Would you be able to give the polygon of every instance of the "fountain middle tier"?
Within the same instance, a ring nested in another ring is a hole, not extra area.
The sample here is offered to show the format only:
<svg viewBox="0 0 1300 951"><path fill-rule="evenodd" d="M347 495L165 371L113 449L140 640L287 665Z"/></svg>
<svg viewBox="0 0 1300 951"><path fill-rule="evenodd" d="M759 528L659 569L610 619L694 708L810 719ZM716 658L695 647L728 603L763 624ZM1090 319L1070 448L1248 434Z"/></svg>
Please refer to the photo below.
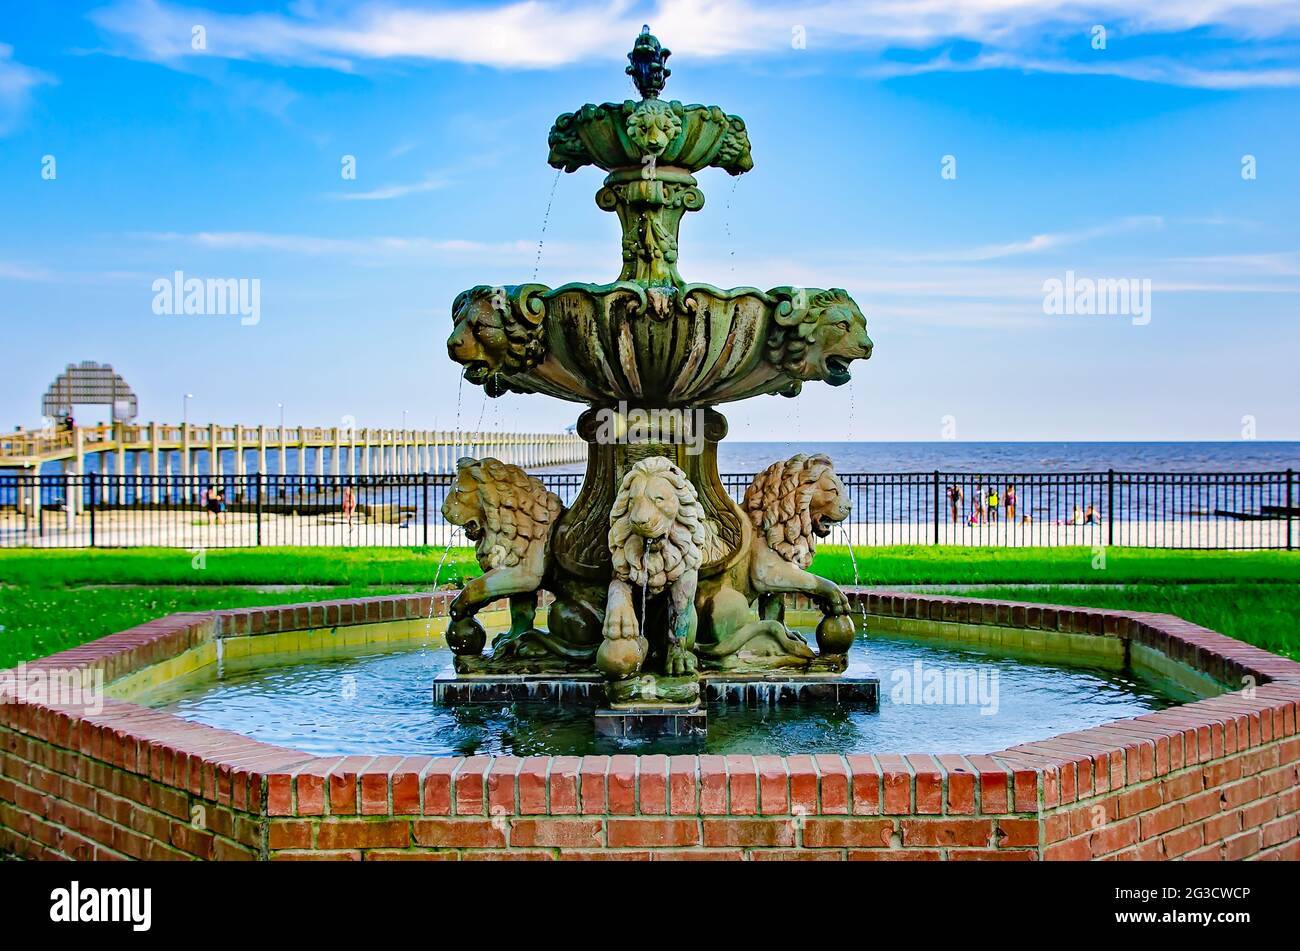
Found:
<svg viewBox="0 0 1300 951"><path fill-rule="evenodd" d="M752 287L722 289L706 284L648 286L634 280L605 284L570 283L553 289L541 284L474 287L458 295L453 306L454 328L447 345L450 357L465 366L464 377L495 397L507 392L540 393L575 402L604 405L626 402L644 406L707 406L767 394L797 395L804 382L820 380L838 386L850 380L850 361L869 358L873 347L862 312L844 290L782 286L765 291Z"/></svg>

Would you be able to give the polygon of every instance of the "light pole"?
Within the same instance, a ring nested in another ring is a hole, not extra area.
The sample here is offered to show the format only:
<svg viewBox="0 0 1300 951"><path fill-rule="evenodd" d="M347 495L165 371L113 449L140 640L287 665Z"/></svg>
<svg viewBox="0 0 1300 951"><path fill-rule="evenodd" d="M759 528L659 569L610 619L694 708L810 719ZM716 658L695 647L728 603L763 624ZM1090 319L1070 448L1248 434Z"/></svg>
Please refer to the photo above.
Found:
<svg viewBox="0 0 1300 951"><path fill-rule="evenodd" d="M398 471L404 473L409 469L411 458L411 452L407 429L407 423L408 409L402 409L402 430L400 438L400 448L394 450L401 453L401 466L399 466Z"/></svg>
<svg viewBox="0 0 1300 951"><path fill-rule="evenodd" d="M277 407L279 411L279 432L280 449L279 462L281 478L285 480L281 485L280 494L283 498L286 491L288 468L288 456L287 439L284 426L284 402L277 402Z"/></svg>
<svg viewBox="0 0 1300 951"><path fill-rule="evenodd" d="M193 393L185 393L183 401L183 422L181 438L181 474L184 481L184 487L185 497L187 501L192 497L192 487L189 482L190 468L191 463L189 450L190 436L188 425L188 402L195 397Z"/></svg>

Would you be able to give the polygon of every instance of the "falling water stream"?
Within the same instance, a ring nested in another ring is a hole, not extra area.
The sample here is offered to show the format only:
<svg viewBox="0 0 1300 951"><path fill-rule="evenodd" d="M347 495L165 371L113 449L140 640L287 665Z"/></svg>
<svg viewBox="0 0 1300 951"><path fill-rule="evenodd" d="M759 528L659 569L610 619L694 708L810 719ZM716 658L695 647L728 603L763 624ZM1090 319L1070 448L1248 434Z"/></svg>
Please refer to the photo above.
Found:
<svg viewBox="0 0 1300 951"><path fill-rule="evenodd" d="M462 398L464 382L464 377L461 373L458 377L457 395L455 421L455 431L459 431L460 427Z"/></svg>
<svg viewBox="0 0 1300 951"><path fill-rule="evenodd" d="M737 177L732 180L732 187L728 195L724 211L724 232L729 250L729 273L735 273L735 247L732 237L730 217L733 199L740 179Z"/></svg>
<svg viewBox="0 0 1300 951"><path fill-rule="evenodd" d="M431 587L430 609L426 618L425 633L426 642L431 639L431 630L437 603L438 582L448 556L453 547L454 541L457 535L464 534L461 526L452 525L448 524L450 531L445 540L444 550L436 568Z"/></svg>
<svg viewBox="0 0 1300 951"><path fill-rule="evenodd" d="M861 582L858 565L851 538L843 523L838 523L837 527L843 536L850 557L854 579L854 586L859 587ZM863 629L865 632L867 625L866 598L858 597L858 603L862 620Z"/></svg>
<svg viewBox="0 0 1300 951"><path fill-rule="evenodd" d="M545 237L553 201L562 172L562 170L557 170L554 177L543 220L533 275L533 281L536 282L540 269Z"/></svg>
<svg viewBox="0 0 1300 951"><path fill-rule="evenodd" d="M647 607L648 577L647 582L641 586L641 603L640 632L645 637L645 631Z"/></svg>

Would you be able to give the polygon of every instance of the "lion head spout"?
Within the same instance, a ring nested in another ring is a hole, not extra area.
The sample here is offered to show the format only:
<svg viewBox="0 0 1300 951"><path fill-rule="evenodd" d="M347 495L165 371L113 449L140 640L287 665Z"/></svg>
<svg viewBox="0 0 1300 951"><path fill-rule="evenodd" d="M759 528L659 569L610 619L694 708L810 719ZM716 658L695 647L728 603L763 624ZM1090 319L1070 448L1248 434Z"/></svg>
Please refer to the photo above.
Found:
<svg viewBox="0 0 1300 951"><path fill-rule="evenodd" d="M610 513L609 542L614 578L647 588L650 593L658 594L681 578L686 571L698 569L710 544L709 531L696 490L682 470L663 457L651 457L634 463L623 478Z"/></svg>
<svg viewBox="0 0 1300 951"><path fill-rule="evenodd" d="M779 300L774 311L774 323L766 341L767 360L795 379L786 395L794 395L803 381L820 380L836 387L848 382L851 376L849 365L854 359L869 359L874 346L867 332L866 319L851 297L843 289L777 288L768 293Z"/></svg>
<svg viewBox="0 0 1300 951"><path fill-rule="evenodd" d="M512 287L478 286L459 294L453 305L454 328L447 342L448 355L455 361L465 366L465 378L472 383L483 386L490 396L500 396L513 387L505 378L528 371L540 363L545 355L545 336L542 324L545 310L540 294L548 289L541 285L523 285Z"/></svg>
<svg viewBox="0 0 1300 951"><path fill-rule="evenodd" d="M477 559L483 571L519 565L534 546L544 546L548 540L550 528L563 511L561 500L538 480L519 467L493 458L475 459L466 457L458 460L456 480L442 507L442 513L448 523L463 527L466 535L475 542Z"/></svg>
<svg viewBox="0 0 1300 951"><path fill-rule="evenodd" d="M747 489L743 501L743 508L749 517L759 539L783 558L801 568L807 568L811 563L816 549L816 538L827 536L833 525L846 519L851 507L844 486L834 471L830 458L822 453L810 456L798 454L785 461L771 464L758 475Z"/></svg>

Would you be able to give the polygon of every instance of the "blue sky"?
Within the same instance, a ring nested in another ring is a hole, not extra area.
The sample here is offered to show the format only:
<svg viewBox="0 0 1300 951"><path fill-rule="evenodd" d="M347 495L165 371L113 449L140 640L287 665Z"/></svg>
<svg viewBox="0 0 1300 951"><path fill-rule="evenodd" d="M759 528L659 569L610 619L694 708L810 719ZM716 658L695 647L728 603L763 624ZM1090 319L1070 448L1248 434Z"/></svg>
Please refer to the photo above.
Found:
<svg viewBox="0 0 1300 951"><path fill-rule="evenodd" d="M692 282L846 287L867 314L877 353L845 388L812 385L794 402L773 396L726 409L735 439L939 439L948 423L960 439L1237 439L1249 415L1260 439L1300 439L1300 5L1259 0L1175 0L1138 15L1122 2L718 3L234 2L187 6L154 0L8 6L0 18L0 307L6 343L0 426L37 423L41 392L68 361L110 361L140 395L142 419L176 420L190 391L192 419L275 423L281 401L291 424L397 425L404 409L413 425L553 430L572 421L578 408L537 396L487 401L444 355L451 300L460 289L483 283L605 281L618 273L616 220L594 206L599 171L559 176L545 164L552 118L583 104L631 97L624 56L642 22L673 50L667 97L717 104L747 120L756 168L737 181L714 169L699 175L708 204L683 223L681 273ZM154 314L152 282L179 270L188 276L260 279L261 321ZM1152 281L1151 319L1044 314L1044 281L1077 276ZM538 243L552 186L556 191L538 267ZM356 156L356 180L340 176L345 155ZM956 179L942 177L944 156L956 157ZM1256 178L1242 178L1243 156L1254 156ZM56 178L42 178L44 156L54 156ZM207 48L193 50L193 27L202 26Z"/></svg>

